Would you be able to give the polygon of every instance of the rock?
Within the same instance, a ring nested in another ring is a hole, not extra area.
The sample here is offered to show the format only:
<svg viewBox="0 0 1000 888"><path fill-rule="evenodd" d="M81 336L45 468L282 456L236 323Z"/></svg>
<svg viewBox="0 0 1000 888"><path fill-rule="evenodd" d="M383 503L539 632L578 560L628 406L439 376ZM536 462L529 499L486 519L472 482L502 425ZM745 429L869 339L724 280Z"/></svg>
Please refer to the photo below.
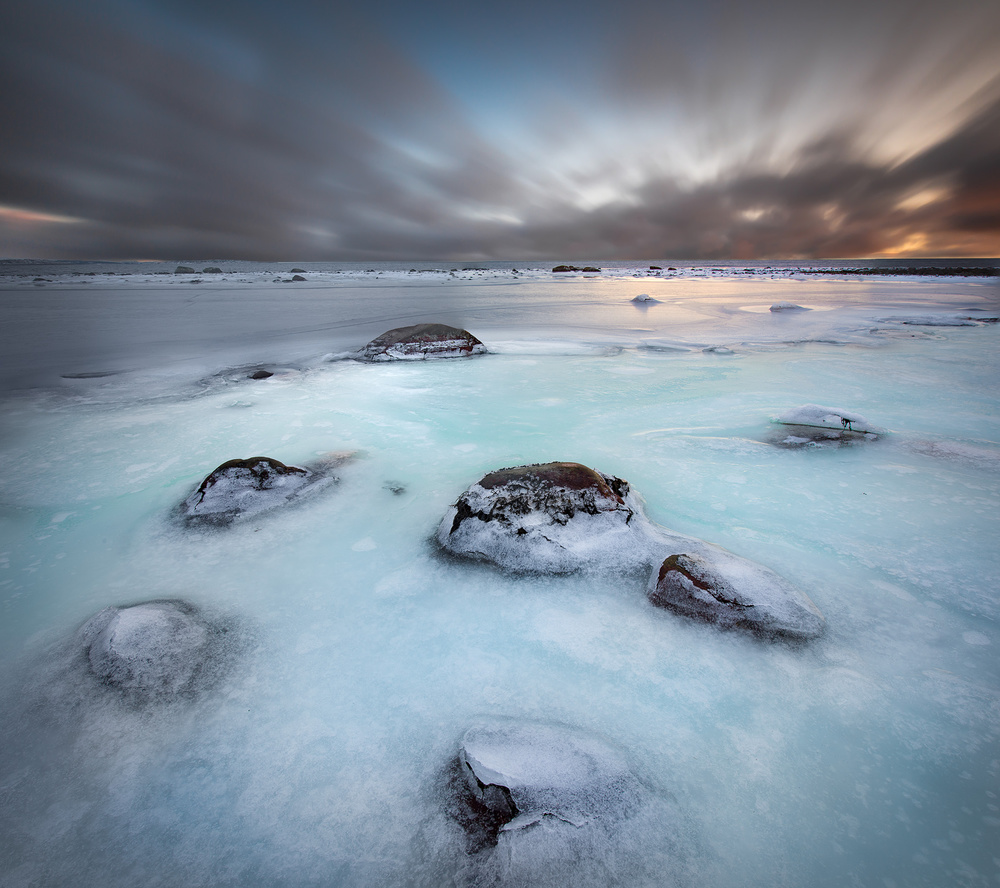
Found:
<svg viewBox="0 0 1000 888"><path fill-rule="evenodd" d="M204 267L202 274L219 274L223 273L222 268L213 266L211 267Z"/></svg>
<svg viewBox="0 0 1000 888"><path fill-rule="evenodd" d="M629 301L639 304L650 304L659 303L660 301L647 294L640 294Z"/></svg>
<svg viewBox="0 0 1000 888"><path fill-rule="evenodd" d="M390 330L368 343L357 355L358 359L372 362L421 360L428 359L466 357L487 353L485 345L468 331L437 323L424 323Z"/></svg>
<svg viewBox="0 0 1000 888"><path fill-rule="evenodd" d="M304 269L296 267L296 268L291 268L290 273L294 274L297 273L304 273L307 271Z"/></svg>
<svg viewBox="0 0 1000 888"><path fill-rule="evenodd" d="M602 270L598 267L590 266L586 266L581 269L582 272L587 273L598 273Z"/></svg>
<svg viewBox="0 0 1000 888"><path fill-rule="evenodd" d="M90 669L103 683L117 690L134 702L164 700L193 691L205 675L205 664L211 659L219 631L193 605L177 600L156 600L130 606L105 608L88 621L80 631Z"/></svg>
<svg viewBox="0 0 1000 888"><path fill-rule="evenodd" d="M467 489L446 514L438 529L438 542L447 551L460 556L489 561L509 570L529 572L569 572L591 564L598 567L635 566L641 561L644 539L633 519L639 510L627 482L569 461L505 468L487 475Z"/></svg>
<svg viewBox="0 0 1000 888"><path fill-rule="evenodd" d="M274 375L273 373L264 369L260 369L249 375L249 378L253 380L261 380L265 379L270 378Z"/></svg>
<svg viewBox="0 0 1000 888"><path fill-rule="evenodd" d="M174 274L191 274L195 273L195 269L187 266L180 265L176 267Z"/></svg>
<svg viewBox="0 0 1000 888"><path fill-rule="evenodd" d="M822 633L825 623L823 616L807 596L786 580L764 567L720 548L705 544L702 554L672 554L651 574L648 596L652 603L684 615L699 618L727 628L747 629L764 636L783 636L795 638L812 638Z"/></svg>
<svg viewBox="0 0 1000 888"><path fill-rule="evenodd" d="M531 827L541 824L569 829L571 833L590 824L606 825L626 818L640 800L642 785L633 774L623 753L600 738L580 730L555 724L498 721L474 726L463 737L449 786L449 813L464 829L470 854L495 846L503 838L514 842Z"/></svg>
<svg viewBox="0 0 1000 888"><path fill-rule="evenodd" d="M886 434L886 430L875 426L859 414L839 408L831 408L813 404L807 404L787 412L774 421L778 427L771 437L772 442L787 447L799 447L814 444L832 443L836 445L873 441Z"/></svg>
<svg viewBox="0 0 1000 888"><path fill-rule="evenodd" d="M772 312L791 311L809 311L810 309L794 303L783 301L771 305L769 310Z"/></svg>
<svg viewBox="0 0 1000 888"><path fill-rule="evenodd" d="M581 269L575 266L569 265L559 265L552 268L552 272L556 273L573 272L577 272L581 270Z"/></svg>
<svg viewBox="0 0 1000 888"><path fill-rule="evenodd" d="M181 504L181 512L187 523L226 525L239 518L260 513L275 508L331 482L333 477L303 468L288 466L270 457L254 457L249 459L234 459L220 465L204 479L197 489Z"/></svg>
<svg viewBox="0 0 1000 888"><path fill-rule="evenodd" d="M661 266L654 265L650 265L648 270L662 270Z"/></svg>
<svg viewBox="0 0 1000 888"><path fill-rule="evenodd" d="M302 282L306 280L306 278L299 274L295 274L291 279L292 282Z"/></svg>

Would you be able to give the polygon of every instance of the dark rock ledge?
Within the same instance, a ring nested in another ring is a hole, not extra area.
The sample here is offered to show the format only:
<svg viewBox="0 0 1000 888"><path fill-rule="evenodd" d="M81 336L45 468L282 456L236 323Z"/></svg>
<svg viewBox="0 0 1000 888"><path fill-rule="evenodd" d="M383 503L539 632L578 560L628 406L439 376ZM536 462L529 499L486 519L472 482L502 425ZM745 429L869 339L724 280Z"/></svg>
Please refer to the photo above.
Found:
<svg viewBox="0 0 1000 888"><path fill-rule="evenodd" d="M343 454L333 454L322 466L311 469L287 465L273 458L261 456L229 460L212 471L180 506L181 517L188 525L227 525L240 518L257 514L280 506L314 491L336 480L328 471L348 457Z"/></svg>
<svg viewBox="0 0 1000 888"><path fill-rule="evenodd" d="M579 570L616 571L624 575L653 570L647 592L651 603L684 615L714 622L722 627L748 629L762 636L814 637L822 633L826 621L804 593L768 568L710 543L653 525L642 511L641 502L626 481L576 463L558 462L502 469L488 474L468 488L446 513L437 531L438 542L445 551L461 557L490 562L509 571L528 573L564 573Z"/></svg>
<svg viewBox="0 0 1000 888"><path fill-rule="evenodd" d="M630 526L639 505L631 499L629 484L623 480L568 461L505 468L486 475L461 495L439 526L438 541L447 552L494 563L504 568L524 572L568 572L595 562L601 566L634 564L641 556L635 546L638 535L630 533Z"/></svg>
<svg viewBox="0 0 1000 888"><path fill-rule="evenodd" d="M825 620L812 602L792 584L766 568L719 549L710 555L672 554L652 574L648 594L649 600L655 605L726 628L745 629L763 637L814 638L823 632Z"/></svg>
<svg viewBox="0 0 1000 888"><path fill-rule="evenodd" d="M371 341L355 355L357 359L370 362L403 361L467 357L487 353L485 345L468 331L440 323L424 323L390 330Z"/></svg>

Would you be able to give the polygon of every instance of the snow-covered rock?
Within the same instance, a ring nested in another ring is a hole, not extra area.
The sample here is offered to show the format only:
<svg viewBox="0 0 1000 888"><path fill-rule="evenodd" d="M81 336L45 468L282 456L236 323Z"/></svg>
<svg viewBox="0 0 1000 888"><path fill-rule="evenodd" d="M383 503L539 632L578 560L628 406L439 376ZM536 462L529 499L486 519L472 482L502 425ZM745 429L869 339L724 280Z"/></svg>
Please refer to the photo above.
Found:
<svg viewBox="0 0 1000 888"><path fill-rule="evenodd" d="M192 690L213 652L213 639L218 632L193 605L177 600L157 600L125 607L107 607L91 618L80 631L91 671L104 683L120 691L129 699L140 702L173 697Z"/></svg>
<svg viewBox="0 0 1000 888"><path fill-rule="evenodd" d="M181 514L189 524L228 524L239 518L257 514L277 507L326 485L334 480L330 475L294 466L288 466L271 457L257 457L230 460L213 470L181 505Z"/></svg>
<svg viewBox="0 0 1000 888"><path fill-rule="evenodd" d="M467 357L487 353L485 345L468 331L439 323L425 323L390 330L371 341L355 355L357 359L372 362L425 360L431 358L448 358Z"/></svg>
<svg viewBox="0 0 1000 888"><path fill-rule="evenodd" d="M809 311L810 309L797 304L785 301L782 301L771 305L769 310L772 312L791 311Z"/></svg>
<svg viewBox="0 0 1000 888"><path fill-rule="evenodd" d="M498 721L476 725L468 730L461 741L451 793L450 813L466 831L468 849L473 852L496 845L502 839L517 841L517 833L544 823L551 827L576 830L591 824L609 824L627 817L642 795L642 785L632 772L623 752L600 738L578 729L547 723Z"/></svg>
<svg viewBox="0 0 1000 888"><path fill-rule="evenodd" d="M820 442L852 443L865 440L875 440L886 433L885 429L875 426L860 414L839 408L826 407L814 404L807 404L788 411L774 421L780 427L776 434L776 443L791 447Z"/></svg>
<svg viewBox="0 0 1000 888"><path fill-rule="evenodd" d="M680 553L669 556L651 574L648 596L652 603L685 615L700 618L727 628L748 629L761 635L812 638L822 633L825 623L823 616L808 597L789 582L765 567L710 544L701 544L699 554Z"/></svg>
<svg viewBox="0 0 1000 888"><path fill-rule="evenodd" d="M642 562L646 541L640 526L646 523L627 482L570 461L505 468L488 474L467 489L445 515L436 534L441 547L454 554L492 562L507 569L528 572L569 572L589 565L627 567Z"/></svg>
<svg viewBox="0 0 1000 888"><path fill-rule="evenodd" d="M648 294L639 294L632 299L631 302L639 304L653 304L661 302Z"/></svg>

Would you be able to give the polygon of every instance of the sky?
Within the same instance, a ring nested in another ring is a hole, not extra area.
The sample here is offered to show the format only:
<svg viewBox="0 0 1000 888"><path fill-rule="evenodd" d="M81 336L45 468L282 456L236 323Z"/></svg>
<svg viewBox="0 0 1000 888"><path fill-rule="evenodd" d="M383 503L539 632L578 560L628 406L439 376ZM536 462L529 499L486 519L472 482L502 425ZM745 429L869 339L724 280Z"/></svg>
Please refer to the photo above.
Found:
<svg viewBox="0 0 1000 888"><path fill-rule="evenodd" d="M0 258L208 259L752 259L1000 255L1000 4L994 0L691 0L544 0L487 4L441 0L345 3L296 0L5 0L0 6Z"/></svg>

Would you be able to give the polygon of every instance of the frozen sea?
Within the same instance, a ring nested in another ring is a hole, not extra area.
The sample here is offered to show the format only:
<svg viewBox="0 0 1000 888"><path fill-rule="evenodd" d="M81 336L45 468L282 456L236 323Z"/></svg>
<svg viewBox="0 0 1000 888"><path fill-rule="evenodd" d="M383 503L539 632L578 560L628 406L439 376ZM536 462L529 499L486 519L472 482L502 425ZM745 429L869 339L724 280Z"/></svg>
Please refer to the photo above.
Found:
<svg viewBox="0 0 1000 888"><path fill-rule="evenodd" d="M0 615L0 886L24 886L437 886L475 884L480 878L447 814L443 776L467 727L491 717L552 723L596 734L625 754L650 799L644 813L547 869L543 831L527 857L490 873L504 884L792 888L995 886L1000 882L1000 316L998 278L849 276L792 265L614 263L597 274L553 274L546 263L259 264L201 261L195 274L172 274L177 263L0 263ZM594 568L560 577L521 576L441 555L433 538L442 516L468 486L494 468L555 460L576 461L628 480L655 524L718 544L773 570L806 592L828 621L824 635L806 643L771 642L690 620L650 605L643 577ZM101 608L166 597L188 600L230 627L235 652L230 667L201 695L148 706L131 705L89 674L78 631ZM212 469L228 459L266 455L297 466L348 451L335 483L306 499L223 529L182 527L174 510ZM371 365L345 359L380 332L427 320L470 329L491 351L474 359ZM776 416L810 402L859 413L889 434L853 447L774 445Z"/></svg>

